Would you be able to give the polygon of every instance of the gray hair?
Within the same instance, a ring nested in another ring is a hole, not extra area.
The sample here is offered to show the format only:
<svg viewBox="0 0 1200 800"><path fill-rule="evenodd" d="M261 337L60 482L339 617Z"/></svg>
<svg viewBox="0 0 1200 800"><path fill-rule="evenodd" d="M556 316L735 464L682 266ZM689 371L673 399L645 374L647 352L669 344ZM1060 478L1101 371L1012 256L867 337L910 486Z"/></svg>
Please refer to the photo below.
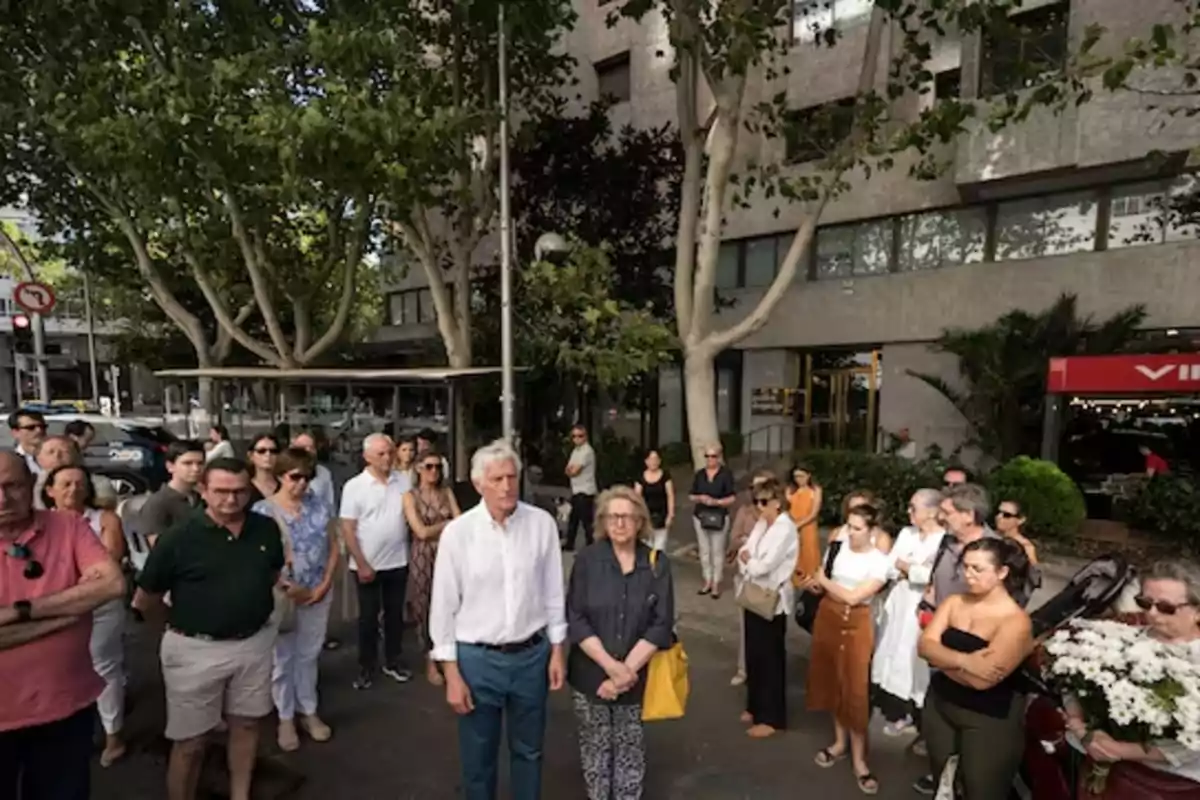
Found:
<svg viewBox="0 0 1200 800"><path fill-rule="evenodd" d="M1140 583L1144 585L1146 581L1161 580L1176 581L1182 583L1186 588L1189 603L1200 605L1200 575L1194 565L1187 561L1173 560L1161 560L1154 563L1141 577Z"/></svg>
<svg viewBox="0 0 1200 800"><path fill-rule="evenodd" d="M495 464L506 461L511 462L515 467L518 474L522 471L522 463L518 453L506 439L498 439L476 450L471 459L471 465L470 476L473 482L482 480L488 468Z"/></svg>
<svg viewBox="0 0 1200 800"><path fill-rule="evenodd" d="M964 513L968 512L972 513L976 525L985 525L991 509L989 497L985 489L979 485L967 483L952 486L943 493L943 498L950 501L956 510Z"/></svg>
<svg viewBox="0 0 1200 800"><path fill-rule="evenodd" d="M937 508L942 501L943 495L941 490L930 488L918 489L912 496L911 501L915 506L922 508Z"/></svg>
<svg viewBox="0 0 1200 800"><path fill-rule="evenodd" d="M395 446L392 438L386 434L380 432L376 432L368 435L363 439L362 448L364 454L375 444L381 442L385 442L391 446Z"/></svg>

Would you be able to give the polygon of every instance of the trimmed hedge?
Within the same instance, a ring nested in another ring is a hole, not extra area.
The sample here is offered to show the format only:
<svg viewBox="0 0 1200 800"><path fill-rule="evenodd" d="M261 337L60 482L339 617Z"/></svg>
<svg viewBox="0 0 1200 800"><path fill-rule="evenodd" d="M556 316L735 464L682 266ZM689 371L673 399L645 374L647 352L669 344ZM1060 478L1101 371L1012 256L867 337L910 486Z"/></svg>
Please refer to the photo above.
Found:
<svg viewBox="0 0 1200 800"><path fill-rule="evenodd" d="M908 524L907 504L913 493L922 488L937 488L941 486L943 465L939 462L927 461L915 461L891 455L872 454L855 451L827 450L815 450L804 453L797 461L808 467L823 491L821 522L826 525L841 524L841 504L846 494L865 489L871 491L879 498L885 528L894 532Z"/></svg>
<svg viewBox="0 0 1200 800"><path fill-rule="evenodd" d="M1020 455L1001 466L988 475L985 480L993 507L1006 500L1018 502L1026 519L1026 532L1033 536L1055 538L1075 535L1086 518L1086 507L1082 493L1074 481L1051 462Z"/></svg>

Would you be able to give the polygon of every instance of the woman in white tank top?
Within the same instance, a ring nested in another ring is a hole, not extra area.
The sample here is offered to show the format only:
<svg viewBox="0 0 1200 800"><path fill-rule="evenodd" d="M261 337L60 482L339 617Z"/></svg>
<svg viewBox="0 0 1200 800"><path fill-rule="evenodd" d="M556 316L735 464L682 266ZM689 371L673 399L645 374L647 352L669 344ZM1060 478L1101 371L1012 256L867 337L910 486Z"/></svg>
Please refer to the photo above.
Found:
<svg viewBox="0 0 1200 800"><path fill-rule="evenodd" d="M96 703L106 735L106 743L100 759L101 765L107 767L124 755L126 748L121 735L124 714L125 688L123 637L126 615L125 598L118 598L97 608L93 614L91 649L94 669L105 682L105 688ZM42 491L45 507L60 513L82 516L113 558L120 564L125 555L125 541L120 519L113 511L97 509L94 505L94 491L90 476L82 466L68 465L55 468L47 476Z"/></svg>

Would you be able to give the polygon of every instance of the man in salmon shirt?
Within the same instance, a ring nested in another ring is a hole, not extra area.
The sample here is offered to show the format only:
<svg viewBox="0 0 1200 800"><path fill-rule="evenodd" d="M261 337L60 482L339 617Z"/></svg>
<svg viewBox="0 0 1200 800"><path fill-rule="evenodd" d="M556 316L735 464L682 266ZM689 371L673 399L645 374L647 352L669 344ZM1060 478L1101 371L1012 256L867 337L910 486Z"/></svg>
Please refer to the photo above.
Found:
<svg viewBox="0 0 1200 800"><path fill-rule="evenodd" d="M89 776L96 701L105 685L93 669L89 647L93 611L104 603L123 596L126 586L120 570L82 517L33 509L33 477L22 456L11 452L0 452L0 798L19 797L23 800L85 800L90 796Z"/></svg>

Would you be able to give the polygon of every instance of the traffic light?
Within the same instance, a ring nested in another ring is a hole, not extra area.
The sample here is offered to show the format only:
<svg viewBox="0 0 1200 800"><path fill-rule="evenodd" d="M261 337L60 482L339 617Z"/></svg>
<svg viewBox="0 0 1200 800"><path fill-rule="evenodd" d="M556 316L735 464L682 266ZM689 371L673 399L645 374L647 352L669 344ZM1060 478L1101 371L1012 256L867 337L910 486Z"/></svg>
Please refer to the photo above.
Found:
<svg viewBox="0 0 1200 800"><path fill-rule="evenodd" d="M14 347L15 352L29 354L33 353L33 335L31 321L28 316L22 314L16 315L12 318L13 325Z"/></svg>

